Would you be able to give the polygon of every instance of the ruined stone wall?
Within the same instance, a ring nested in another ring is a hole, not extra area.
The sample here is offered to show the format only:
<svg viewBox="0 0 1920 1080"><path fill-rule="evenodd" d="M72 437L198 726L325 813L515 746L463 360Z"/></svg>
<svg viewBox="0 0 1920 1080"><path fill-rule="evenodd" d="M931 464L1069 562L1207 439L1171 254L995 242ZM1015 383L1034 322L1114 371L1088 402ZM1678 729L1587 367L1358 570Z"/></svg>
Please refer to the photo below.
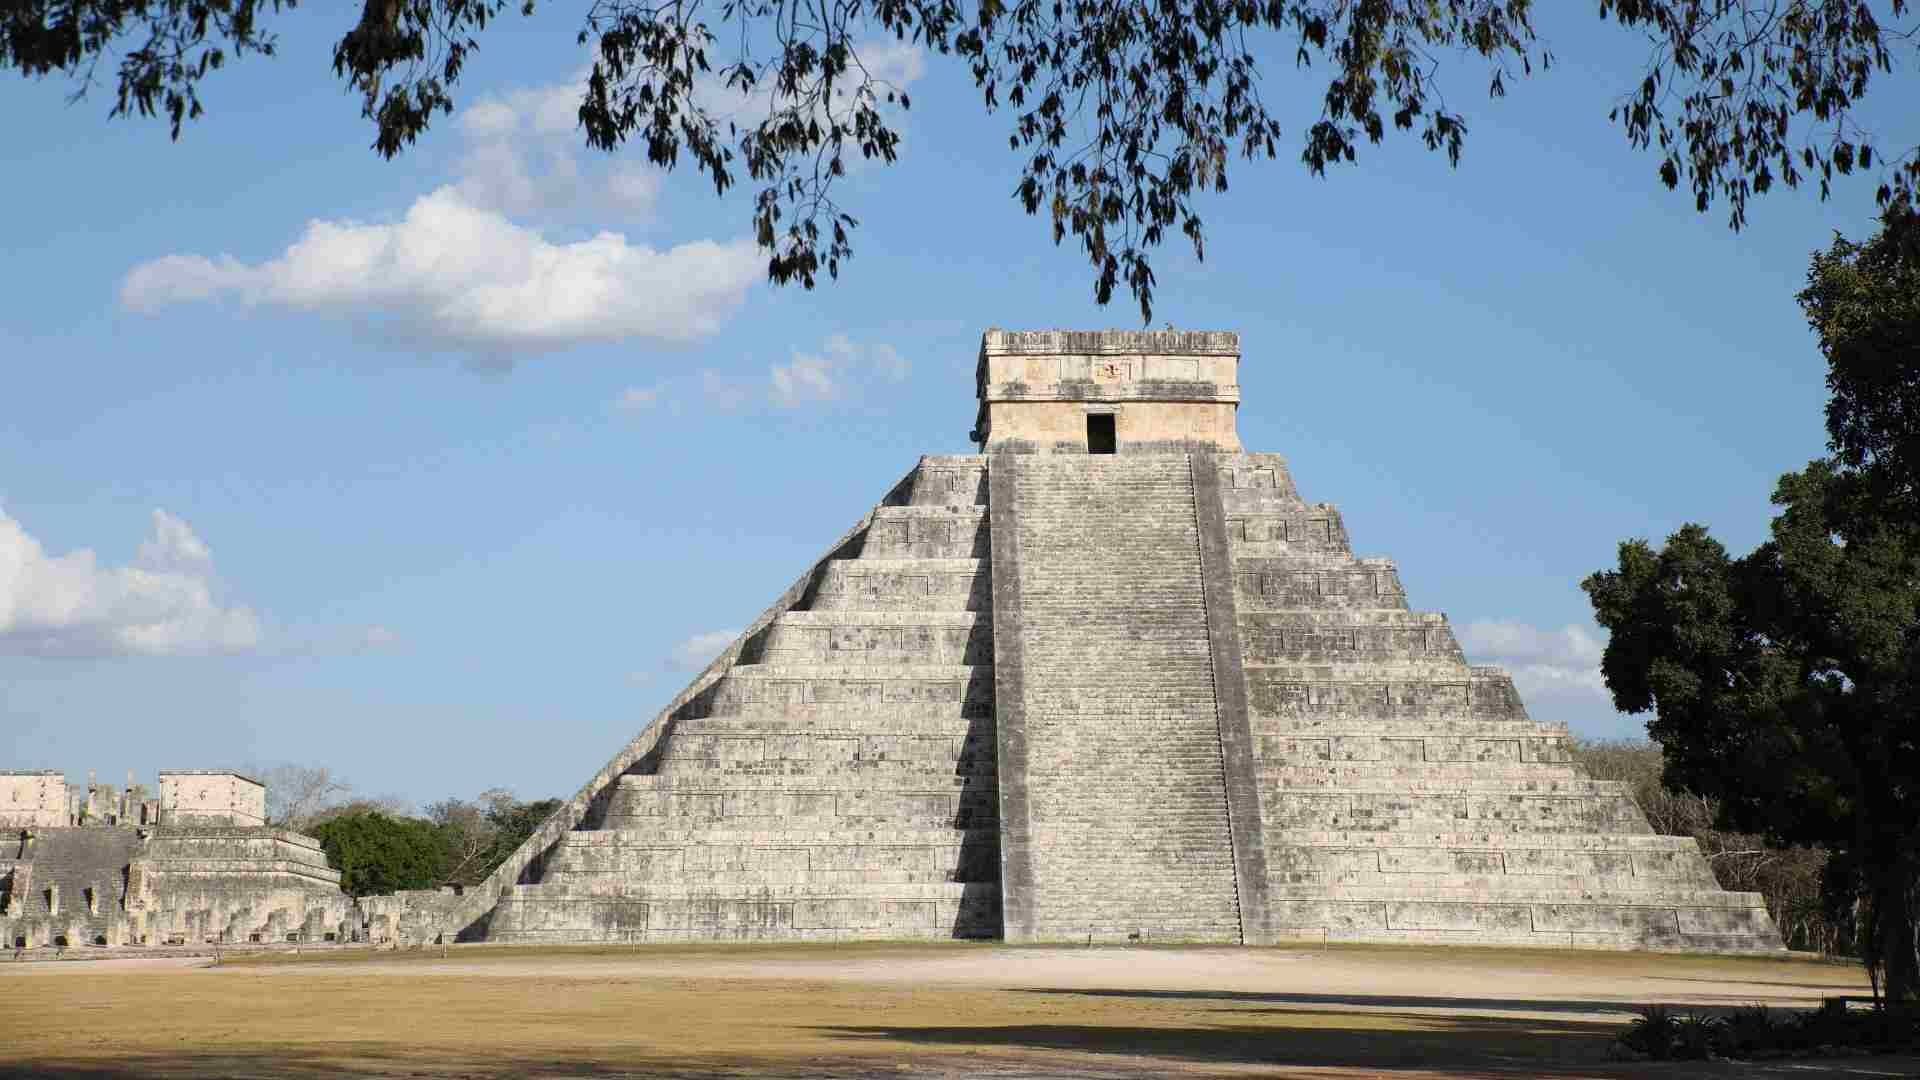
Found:
<svg viewBox="0 0 1920 1080"><path fill-rule="evenodd" d="M25 947L107 945L230 944L349 940L360 926L352 900L339 890L339 873L330 868L316 840L296 833L264 828L144 828L103 826L36 829L18 839L10 861L1 862L0 944Z"/></svg>
<svg viewBox="0 0 1920 1080"><path fill-rule="evenodd" d="M161 824L171 826L218 825L244 827L265 825L265 787L260 782L236 773L219 771L164 771L159 774Z"/></svg>
<svg viewBox="0 0 1920 1080"><path fill-rule="evenodd" d="M1010 940L1242 940L1190 456L1082 457L1004 454L992 456L991 479L1006 938Z"/></svg>
<svg viewBox="0 0 1920 1080"><path fill-rule="evenodd" d="M70 814L68 784L63 774L50 770L27 772L0 772L0 828L61 827L70 824Z"/></svg>

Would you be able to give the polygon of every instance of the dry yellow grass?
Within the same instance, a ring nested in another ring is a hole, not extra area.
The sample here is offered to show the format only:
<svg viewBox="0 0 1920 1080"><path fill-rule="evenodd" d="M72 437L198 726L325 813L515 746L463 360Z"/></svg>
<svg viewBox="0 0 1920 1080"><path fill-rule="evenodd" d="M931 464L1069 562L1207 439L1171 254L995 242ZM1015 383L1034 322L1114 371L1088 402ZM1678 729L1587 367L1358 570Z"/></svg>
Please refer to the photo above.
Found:
<svg viewBox="0 0 1920 1080"><path fill-rule="evenodd" d="M403 954L328 953L159 969L78 965L0 965L10 1007L0 1011L0 1068L48 1076L501 1076L994 1074L1104 1076L1347 1068L1372 1071L1430 1066L1450 1075L1595 1075L1627 1004L1655 1000L1721 1005L1765 1000L1787 1005L1860 990L1856 969L1837 965L1723 958L1431 950L1093 950L813 946L615 950L531 950L465 947Z"/></svg>

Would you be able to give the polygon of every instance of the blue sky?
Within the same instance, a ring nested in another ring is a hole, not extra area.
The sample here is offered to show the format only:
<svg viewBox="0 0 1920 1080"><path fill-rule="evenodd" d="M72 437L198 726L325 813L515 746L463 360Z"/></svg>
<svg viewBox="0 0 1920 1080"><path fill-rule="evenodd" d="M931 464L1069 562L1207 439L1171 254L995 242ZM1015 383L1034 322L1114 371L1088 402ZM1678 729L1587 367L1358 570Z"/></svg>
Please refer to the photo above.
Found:
<svg viewBox="0 0 1920 1080"><path fill-rule="evenodd" d="M716 200L698 176L649 172L641 154L588 155L570 127L569 81L583 64L569 22L549 12L490 32L459 95L463 108L393 163L366 150L371 133L328 72L338 15L305 10L287 18L281 57L240 62L206 86L209 115L171 145L161 124L107 121L104 94L68 107L65 83L6 83L8 231L0 272L0 767L102 772L294 762L327 765L366 793L422 802L502 785L529 797L570 793L679 689L716 633L743 625L924 453L966 453L977 337L984 328L1137 326L1130 304L1095 305L1083 262L1018 210L1004 116L983 117L957 63L894 51L886 60L914 92L901 164L855 171L845 194L862 225L842 280L811 292L767 286L746 239L751 194ZM1493 103L1465 67L1448 84L1473 125L1459 170L1402 138L1323 180L1282 158L1234 166L1232 192L1204 200L1209 257L1162 250L1154 323L1242 332L1243 441L1288 456L1304 496L1341 505L1359 553L1397 558L1415 607L1447 612L1475 659L1515 668L1536 716L1604 736L1639 730L1609 708L1593 670L1601 637L1577 587L1628 536L1660 537L1696 519L1742 550L1763 536L1773 479L1822 451L1823 365L1794 302L1811 250L1872 227L1872 179L1759 199L1743 233L1657 186L1654 158L1631 151L1605 117L1610 100L1635 80L1636 46L1585 12L1548 27L1560 63ZM1294 141L1315 115L1305 82L1283 69L1268 88ZM1920 130L1887 108L1885 145L1912 145ZM419 257L363 272L382 244Z"/></svg>

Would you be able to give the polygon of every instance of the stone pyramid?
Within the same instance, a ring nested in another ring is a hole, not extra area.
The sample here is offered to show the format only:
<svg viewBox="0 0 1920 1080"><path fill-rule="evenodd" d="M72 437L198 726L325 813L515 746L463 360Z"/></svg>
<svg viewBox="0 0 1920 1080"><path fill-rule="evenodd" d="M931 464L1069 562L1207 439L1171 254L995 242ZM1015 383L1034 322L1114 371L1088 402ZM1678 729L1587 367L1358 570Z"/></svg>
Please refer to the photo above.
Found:
<svg viewBox="0 0 1920 1080"><path fill-rule="evenodd" d="M999 937L1012 941L1360 941L1770 951L1781 945L1758 895L1720 891L1692 840L1656 836L1620 784L1589 779L1571 762L1566 729L1532 722L1506 673L1467 665L1443 615L1410 611L1392 562L1354 557L1337 509L1301 500L1282 457L1243 452L1236 434L1238 335L1212 332L994 332L985 334L979 360L978 456L926 457L485 884L416 918L416 933L508 942Z"/></svg>

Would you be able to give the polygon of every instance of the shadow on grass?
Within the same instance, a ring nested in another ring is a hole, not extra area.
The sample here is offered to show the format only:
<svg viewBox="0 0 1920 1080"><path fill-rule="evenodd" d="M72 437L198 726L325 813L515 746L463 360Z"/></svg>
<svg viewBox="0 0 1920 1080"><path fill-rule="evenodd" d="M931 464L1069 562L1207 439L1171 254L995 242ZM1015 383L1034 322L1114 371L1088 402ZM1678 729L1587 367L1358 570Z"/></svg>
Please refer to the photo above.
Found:
<svg viewBox="0 0 1920 1080"><path fill-rule="evenodd" d="M1405 1014L1376 1014L1374 1026L1354 1024L1351 1013L1309 1010L1291 1013L1301 1024L1222 1023L1171 1027L1052 1024L917 1027L895 1026L832 1027L818 1030L845 1037L904 1042L948 1049L1041 1051L1140 1057L1195 1064L1318 1067L1340 1066L1368 1069L1451 1068L1542 1076L1591 1076L1595 1064L1603 1062L1618 1025L1555 1019L1469 1018Z"/></svg>
<svg viewBox="0 0 1920 1080"><path fill-rule="evenodd" d="M596 1060L584 1054L507 1052L464 1055L391 1046L343 1047L230 1051L191 1048L117 1056L109 1061L0 1062L0 1076L25 1080L129 1080L244 1077L265 1080L311 1080L378 1077L455 1078L462 1080L507 1080L513 1078L600 1080L646 1077L661 1080L731 1080L735 1078L789 1076L828 1079L869 1075L867 1069L812 1069L811 1065L694 1058L668 1062L640 1060Z"/></svg>
<svg viewBox="0 0 1920 1080"><path fill-rule="evenodd" d="M1752 994L1691 994L1687 1002L1654 1002L1625 998L1586 1000L1385 995L1306 992L1283 992L1101 988L1093 989L1029 988L1021 992L1032 994L1222 1002L1298 1006L1332 1005L1374 1009L1422 1009L1481 1012L1568 1014L1614 1014L1624 1021L1645 1005L1658 1004L1678 1012L1698 1011L1716 1013L1754 1003Z"/></svg>

